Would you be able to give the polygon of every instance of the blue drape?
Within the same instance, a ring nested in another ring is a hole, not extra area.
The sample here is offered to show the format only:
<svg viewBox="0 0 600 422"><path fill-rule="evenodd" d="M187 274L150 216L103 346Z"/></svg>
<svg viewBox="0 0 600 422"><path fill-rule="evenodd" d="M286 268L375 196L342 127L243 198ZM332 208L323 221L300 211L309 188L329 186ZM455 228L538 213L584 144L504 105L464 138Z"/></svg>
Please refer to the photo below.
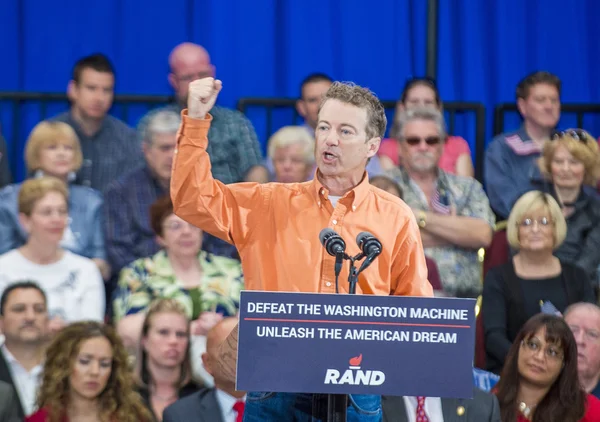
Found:
<svg viewBox="0 0 600 422"><path fill-rule="evenodd" d="M440 0L438 80L442 96L446 101L461 100L474 100L485 104L489 114L488 139L492 136L491 118L494 106L499 103L515 101L515 90L517 82L528 73L538 70L546 70L557 74L563 82L562 102L598 103L600 98L600 82L598 75L600 68L600 40L593 21L600 16L600 3L596 0L583 0L568 2L559 0ZM600 135L600 121L591 116L584 120L586 128L596 135ZM576 123L574 116L564 115L560 123L560 127L573 127ZM515 128L521 123L517 115L506 120L507 129Z"/></svg>
<svg viewBox="0 0 600 422"><path fill-rule="evenodd" d="M0 0L0 91L64 92L74 62L82 56L99 51L105 53L114 61L117 71L117 92L131 94L169 94L167 56L173 46L185 40L203 44L210 52L224 86L219 103L232 108L240 97L297 96L301 79L310 72L325 72L340 80L351 80L371 88L383 99L396 99L406 78L411 75L421 75L425 72L426 15L427 2L422 0L160 0ZM600 2L593 0L567 2L560 0L440 0L439 53L438 79L443 99L484 102L490 115L496 102L513 101L515 84L527 72L543 68L557 73L564 81L564 101L597 102L600 94L597 72L600 62L600 44L593 18L600 16ZM40 119L36 104L26 104L21 128L26 132ZM7 103L0 103L0 120L7 137L11 138L12 115ZM251 111L251 116L263 143L267 135L259 111ZM469 133L472 121L467 121L455 131ZM593 132L600 135L600 127L593 121L586 122ZM130 115L130 123L135 124L143 110ZM49 112L59 112L65 105L59 104L49 107ZM22 163L17 163L17 177L24 177ZM22 138L16 147L20 156ZM517 126L518 119L506 123Z"/></svg>
<svg viewBox="0 0 600 422"><path fill-rule="evenodd" d="M116 92L131 94L169 94L167 56L175 45L186 40L200 43L208 49L224 86L219 103L232 108L241 96L297 96L301 79L312 71L326 72L336 79L351 80L368 86L383 98L396 98L407 75L424 73L424 59L426 2L405 0L232 0L92 0L84 2L76 0L0 0L0 56L5 60L0 69L0 91L22 91L61 92L65 90L73 64L79 57L98 51L105 53L114 61L117 71ZM25 106L24 129L28 131L39 118L36 106ZM0 106L0 114L6 134L10 137L10 111L5 103ZM258 117L254 119L261 141L265 141L264 129ZM48 110L56 113L64 108L64 104ZM19 163L18 176L23 177L23 168ZM140 115L132 115L130 120L136 120Z"/></svg>

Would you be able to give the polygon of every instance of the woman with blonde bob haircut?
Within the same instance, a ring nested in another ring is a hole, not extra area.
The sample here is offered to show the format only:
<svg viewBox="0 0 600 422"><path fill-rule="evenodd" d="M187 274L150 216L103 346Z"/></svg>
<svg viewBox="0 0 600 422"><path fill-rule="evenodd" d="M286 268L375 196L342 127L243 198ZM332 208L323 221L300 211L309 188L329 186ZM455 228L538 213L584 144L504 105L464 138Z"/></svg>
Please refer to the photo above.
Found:
<svg viewBox="0 0 600 422"><path fill-rule="evenodd" d="M27 141L25 149L25 161L31 178L49 176L62 180L69 188L69 224L61 241L62 247L76 254L93 259L105 279L109 277L110 270L106 261L102 220L102 198L99 192L89 188L72 184L76 179L75 173L82 167L83 158L79 140L74 130L67 123L44 121L35 126ZM0 190L0 254L25 244L28 235L23 226L19 224L17 200L22 184L13 184Z"/></svg>
<svg viewBox="0 0 600 422"><path fill-rule="evenodd" d="M552 137L550 142L546 142L538 163L544 178L541 189L554 197L559 205L562 213L566 219L567 231L565 240L555 252L555 256L565 262L576 264L585 270L591 280L596 280L597 269L600 264L600 200L596 195L595 188L600 177L600 151L597 141L586 132L578 129L571 129L566 131L557 133Z"/></svg>
<svg viewBox="0 0 600 422"><path fill-rule="evenodd" d="M490 269L486 275L483 288L482 313L485 337L486 359L487 370L499 374L513 342L521 328L529 318L541 312L555 314L560 314L571 304L579 302L594 302L595 298L591 285L585 271L573 264L561 261L552 254L562 243L566 234L566 223L559 205L551 195L538 191L530 191L520 197L513 207L508 220L507 235L510 245L518 251L508 263Z"/></svg>
<svg viewBox="0 0 600 422"><path fill-rule="evenodd" d="M271 136L268 142L268 157L272 160L275 176L274 181L284 183L294 183L303 182L309 179L314 168L314 149L315 141L305 127L299 126L285 126L280 129Z"/></svg>

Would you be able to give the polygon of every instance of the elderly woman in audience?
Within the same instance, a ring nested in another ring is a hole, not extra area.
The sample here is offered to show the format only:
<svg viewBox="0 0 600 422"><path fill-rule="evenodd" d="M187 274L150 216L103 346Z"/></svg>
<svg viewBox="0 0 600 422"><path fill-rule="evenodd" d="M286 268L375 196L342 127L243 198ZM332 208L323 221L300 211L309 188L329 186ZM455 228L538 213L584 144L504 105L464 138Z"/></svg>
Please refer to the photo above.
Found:
<svg viewBox="0 0 600 422"><path fill-rule="evenodd" d="M314 170L314 139L304 126L285 126L280 129L271 136L268 142L268 158L272 162L274 173L274 181L285 183L303 182L310 179Z"/></svg>
<svg viewBox="0 0 600 422"><path fill-rule="evenodd" d="M90 188L71 184L75 177L75 172L82 166L82 151L75 131L67 123L44 121L35 126L27 141L25 149L25 161L29 172L33 177L50 176L58 178L68 185L69 193L69 223L64 232L61 242L61 247L91 259L95 262L106 280L110 274L110 269L105 258L104 240L101 217L102 198L100 193ZM22 185L16 184L5 187L0 192L0 254L23 245L27 239L27 232L19 222L19 215L17 198Z"/></svg>
<svg viewBox="0 0 600 422"><path fill-rule="evenodd" d="M539 162L539 167L547 182L542 190L551 194L557 200L567 221L567 234L564 242L555 252L555 256L565 262L573 263L583 268L592 281L596 281L596 271L600 262L600 201L594 191L600 177L600 153L597 141L585 131L575 129L555 134L550 141L545 143Z"/></svg>
<svg viewBox="0 0 600 422"><path fill-rule="evenodd" d="M147 406L152 412L156 421L161 421L163 412L165 408L179 399L199 391L201 387L192 380L189 322L186 311L182 304L174 299L158 299L152 303L143 322L140 352L137 362L136 378L139 392Z"/></svg>
<svg viewBox="0 0 600 422"><path fill-rule="evenodd" d="M0 256L0 293L12 282L25 279L36 280L47 296L51 331L58 330L67 322L86 320L103 320L105 308L105 294L103 281L97 266L89 259L75 254L60 247L68 221L68 191L64 182L51 176L26 180L19 191L18 204L20 222L27 233L27 240L25 244Z"/></svg>
<svg viewBox="0 0 600 422"><path fill-rule="evenodd" d="M600 420L600 401L593 396L584 392L579 384L577 369L577 346L571 330L561 317L545 314L538 314L527 321L516 336L507 356L505 365L499 381L494 390L500 403L502 422L591 422Z"/></svg>
<svg viewBox="0 0 600 422"><path fill-rule="evenodd" d="M168 195L158 199L151 207L150 212L151 225L159 243L164 248L153 256L135 261L121 271L113 306L115 323L128 348L135 347L138 343L145 312L152 301L157 298L173 298L180 302L185 310L187 317L192 320L191 327L192 335L204 336L213 326L225 316L232 316L238 313L240 292L243 287L243 278L240 262L234 259L212 255L201 250L202 242L202 231L186 222L174 214L171 200Z"/></svg>
<svg viewBox="0 0 600 422"><path fill-rule="evenodd" d="M27 422L76 422L85 421L152 422L152 417L135 391L129 367L127 354L119 338L111 327L95 322L78 322L70 325L61 331L54 339L47 351L41 384L38 395L38 411L27 418Z"/></svg>
<svg viewBox="0 0 600 422"><path fill-rule="evenodd" d="M396 110L390 134L391 138L383 141L378 152L383 167L387 169L403 164L397 140L399 136L397 124L398 118L404 110L417 107L433 107L443 112L443 105L435 81L429 78L412 78L407 81L404 88L400 99L396 105ZM444 150L439 162L439 167L449 173L472 178L474 172L470 148L466 140L457 136L448 136L444 144Z"/></svg>
<svg viewBox="0 0 600 422"><path fill-rule="evenodd" d="M566 235L566 223L560 207L551 195L536 191L530 191L522 196L515 204L510 214L507 227L507 235L510 246L519 250L509 263L492 268L487 273L484 284L482 302L482 313L485 337L486 363L488 370L499 374L510 348L523 324L531 317L539 312L562 313L571 304L578 302L594 302L594 296L591 286L585 272L577 266L561 261L553 255L553 251L561 245Z"/></svg>

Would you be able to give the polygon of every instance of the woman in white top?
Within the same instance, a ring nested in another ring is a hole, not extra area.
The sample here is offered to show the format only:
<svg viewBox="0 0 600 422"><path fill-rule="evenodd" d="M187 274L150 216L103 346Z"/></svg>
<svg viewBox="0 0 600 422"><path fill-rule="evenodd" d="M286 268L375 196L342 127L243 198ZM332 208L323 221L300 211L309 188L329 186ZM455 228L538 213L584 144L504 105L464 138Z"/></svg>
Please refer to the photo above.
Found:
<svg viewBox="0 0 600 422"><path fill-rule="evenodd" d="M83 320L103 320L105 309L105 294L103 282L99 269L92 260L75 254L61 248L60 243L68 223L68 192L66 184L58 179L50 177L25 180L20 190L18 200L20 222L28 233L28 240L24 245L0 256L0 294L10 283L24 279L36 281L45 291L48 299L48 308L52 330L60 330L66 323Z"/></svg>

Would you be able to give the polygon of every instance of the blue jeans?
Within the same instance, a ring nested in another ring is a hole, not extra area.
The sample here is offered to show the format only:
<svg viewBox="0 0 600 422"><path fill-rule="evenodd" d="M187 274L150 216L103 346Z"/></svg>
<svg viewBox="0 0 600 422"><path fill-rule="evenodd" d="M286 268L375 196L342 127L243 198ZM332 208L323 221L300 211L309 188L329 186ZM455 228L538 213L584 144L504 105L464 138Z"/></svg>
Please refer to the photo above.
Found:
<svg viewBox="0 0 600 422"><path fill-rule="evenodd" d="M261 392L248 392L247 396L243 422L326 422L327 416L327 395L322 394ZM380 422L382 418L381 397L374 395L348 395L347 422Z"/></svg>

